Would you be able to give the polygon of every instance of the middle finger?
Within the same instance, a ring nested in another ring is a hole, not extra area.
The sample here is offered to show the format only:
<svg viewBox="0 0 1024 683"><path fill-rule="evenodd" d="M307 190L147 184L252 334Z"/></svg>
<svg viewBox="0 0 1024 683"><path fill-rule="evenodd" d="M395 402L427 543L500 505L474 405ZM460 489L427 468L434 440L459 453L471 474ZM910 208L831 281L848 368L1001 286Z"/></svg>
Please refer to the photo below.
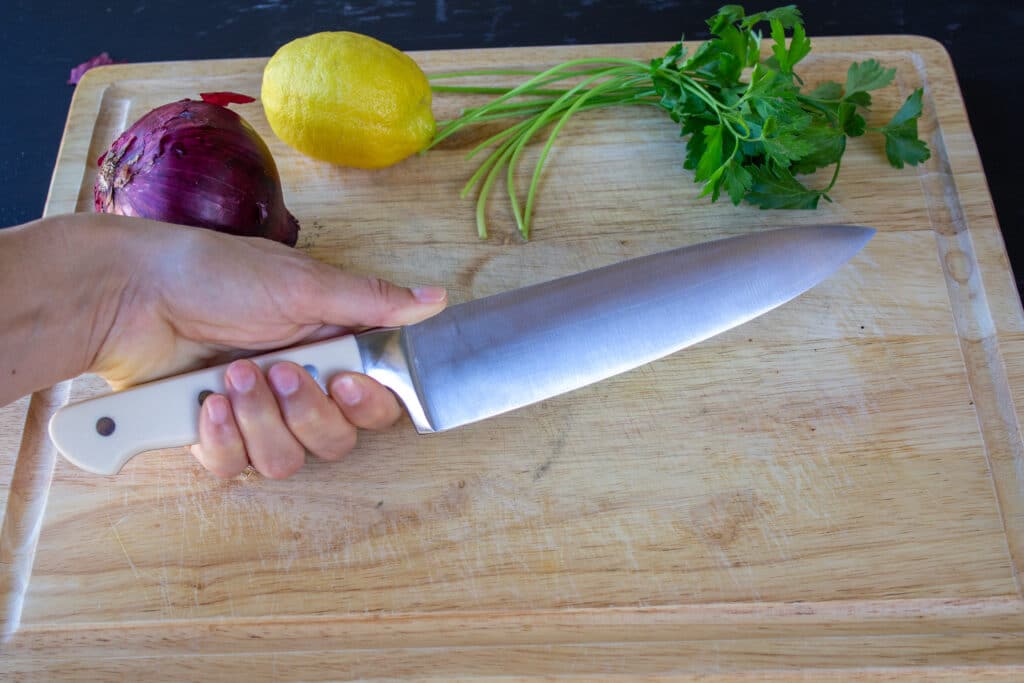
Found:
<svg viewBox="0 0 1024 683"><path fill-rule="evenodd" d="M252 361L240 360L230 364L226 372L226 386L238 427L244 441L249 460L257 471L269 478L286 478L303 466L304 450L285 424L278 406L263 374Z"/></svg>

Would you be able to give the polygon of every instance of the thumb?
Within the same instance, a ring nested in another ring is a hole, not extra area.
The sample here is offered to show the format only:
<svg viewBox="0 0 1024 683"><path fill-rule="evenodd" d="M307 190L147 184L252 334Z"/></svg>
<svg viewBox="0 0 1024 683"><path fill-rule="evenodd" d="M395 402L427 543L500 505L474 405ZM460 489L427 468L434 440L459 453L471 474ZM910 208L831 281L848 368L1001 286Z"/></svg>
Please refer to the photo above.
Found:
<svg viewBox="0 0 1024 683"><path fill-rule="evenodd" d="M447 301L447 293L443 287L429 286L406 288L377 277L353 275L325 264L319 264L314 295L307 303L313 308L309 311L319 322L347 327L380 327L406 325L414 323L436 314L445 308Z"/></svg>

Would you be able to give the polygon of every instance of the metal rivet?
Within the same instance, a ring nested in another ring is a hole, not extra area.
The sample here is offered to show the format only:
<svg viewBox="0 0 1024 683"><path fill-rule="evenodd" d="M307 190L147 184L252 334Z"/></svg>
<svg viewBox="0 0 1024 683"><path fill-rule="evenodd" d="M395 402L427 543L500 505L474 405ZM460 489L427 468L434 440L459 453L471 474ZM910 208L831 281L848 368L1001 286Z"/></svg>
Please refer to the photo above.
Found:
<svg viewBox="0 0 1024 683"><path fill-rule="evenodd" d="M203 404L207 397L208 397L215 392L208 390L202 390L198 395L198 401L199 405Z"/></svg>
<svg viewBox="0 0 1024 683"><path fill-rule="evenodd" d="M96 429L97 433L104 437L109 436L115 431L116 427L115 421L109 417L101 417L96 423Z"/></svg>
<svg viewBox="0 0 1024 683"><path fill-rule="evenodd" d="M319 381L319 374L318 370L315 365L307 364L302 367L315 381Z"/></svg>

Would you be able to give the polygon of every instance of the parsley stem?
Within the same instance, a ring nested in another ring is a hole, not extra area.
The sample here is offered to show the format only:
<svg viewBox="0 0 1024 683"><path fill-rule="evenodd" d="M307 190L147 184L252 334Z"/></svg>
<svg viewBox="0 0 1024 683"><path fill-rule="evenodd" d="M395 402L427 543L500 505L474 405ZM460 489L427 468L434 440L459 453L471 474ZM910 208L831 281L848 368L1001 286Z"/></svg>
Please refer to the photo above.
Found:
<svg viewBox="0 0 1024 683"><path fill-rule="evenodd" d="M612 58L588 58L568 61L555 66L512 88L491 102L495 105L503 103L519 95L527 94L552 75L568 72L578 66L586 66L603 64L612 65L629 66L646 70L647 66L641 62L635 60ZM428 149L439 143L460 128L475 122L486 108L480 108L476 112L466 115L451 123L436 134Z"/></svg>
<svg viewBox="0 0 1024 683"><path fill-rule="evenodd" d="M463 191L463 197L477 182L486 172L486 176L479 192L476 209L476 216L478 235L482 238L487 238L486 221L486 204L492 187L511 150L513 149L516 138L512 137L502 144L495 153L488 157L467 184Z"/></svg>
<svg viewBox="0 0 1024 683"><path fill-rule="evenodd" d="M529 126L532 119L526 119L485 140L468 153L466 158L471 159L481 151L498 143L509 137L513 137ZM478 176L479 170L471 179L463 191L463 197L475 183L472 179Z"/></svg>
<svg viewBox="0 0 1024 683"><path fill-rule="evenodd" d="M526 238L528 234L528 223L524 218L515 190L514 170L526 144L534 134L538 130L550 120L561 104L568 100L592 83L604 77L610 77L627 70L625 67L611 67L605 73L593 74L582 81L567 92L554 103L542 114L535 118L534 122L518 139L509 162L507 177L507 186L510 202L517 225L521 234Z"/></svg>
<svg viewBox="0 0 1024 683"><path fill-rule="evenodd" d="M436 92L470 94L480 94L484 95L503 94L508 92L510 88L498 86L460 86L432 85L431 89ZM538 88L522 95L534 95L541 96L562 94L565 90L547 89L542 89Z"/></svg>
<svg viewBox="0 0 1024 683"><path fill-rule="evenodd" d="M838 179L841 166L842 159L841 158L836 161L834 171L830 182L827 187L821 191L822 196L833 188L836 183Z"/></svg>
<svg viewBox="0 0 1024 683"><path fill-rule="evenodd" d="M557 101L557 98L545 98L547 99L508 103L494 107L486 105L480 108L465 109L463 114L476 112L477 109L486 108L487 112L477 120L477 122L523 116L534 110L538 112L545 110L552 104ZM655 93L648 88L642 88L635 85L610 91L602 95L601 99L614 103L618 103L631 99L639 99L645 97L653 97ZM657 101L651 100L652 105Z"/></svg>
<svg viewBox="0 0 1024 683"><path fill-rule="evenodd" d="M479 197L477 203L475 214L479 238L485 239L488 235L486 225L486 201L490 193L490 189L493 184L501 165L496 165L490 174L488 174L481 188ZM504 158L503 154L498 158Z"/></svg>
<svg viewBox="0 0 1024 683"><path fill-rule="evenodd" d="M482 76L509 75L517 76L526 75L536 75L542 72L535 70L505 69L481 69L479 70L472 70L452 72L436 74L430 74L428 78L434 80Z"/></svg>
<svg viewBox="0 0 1024 683"><path fill-rule="evenodd" d="M530 224L536 193L539 183L542 169L559 132L572 115L583 107L589 99L598 95L604 90L622 86L639 79L634 78L607 82L586 91L575 100L572 104L561 116L553 128L540 154L528 189L524 221L522 225L522 234L525 239L529 239ZM603 105L614 104L614 101ZM599 102L596 106L602 106Z"/></svg>
<svg viewBox="0 0 1024 683"><path fill-rule="evenodd" d="M839 117L835 108L830 107L825 105L833 103L836 105L841 104L842 100L824 100L803 95L797 95L797 100L812 108L825 114L834 125L839 125Z"/></svg>
<svg viewBox="0 0 1024 683"><path fill-rule="evenodd" d="M599 98L597 102L590 102L580 107L578 111L583 111L612 106L624 106L634 104L639 104L651 106L657 106L657 101L652 99L644 99L649 93L645 91L626 99L614 99L609 97ZM466 159L471 159L485 149L494 145L509 136L522 131L533 120L532 117L523 120L495 134L481 142L466 155Z"/></svg>

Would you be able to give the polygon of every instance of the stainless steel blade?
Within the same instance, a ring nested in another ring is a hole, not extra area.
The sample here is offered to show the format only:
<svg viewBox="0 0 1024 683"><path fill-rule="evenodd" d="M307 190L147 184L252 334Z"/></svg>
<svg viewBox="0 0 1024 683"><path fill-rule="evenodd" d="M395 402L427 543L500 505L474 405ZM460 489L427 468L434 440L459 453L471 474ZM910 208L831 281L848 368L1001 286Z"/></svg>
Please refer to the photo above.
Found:
<svg viewBox="0 0 1024 683"><path fill-rule="evenodd" d="M704 243L644 257L454 306L434 317L399 331L392 339L391 357L403 356L412 382L400 392L420 432L441 431L471 423L588 385L678 351L762 315L820 283L853 256L873 237L874 229L847 225L819 225L771 231ZM363 355L368 371L382 380L391 379L373 371L381 349Z"/></svg>

